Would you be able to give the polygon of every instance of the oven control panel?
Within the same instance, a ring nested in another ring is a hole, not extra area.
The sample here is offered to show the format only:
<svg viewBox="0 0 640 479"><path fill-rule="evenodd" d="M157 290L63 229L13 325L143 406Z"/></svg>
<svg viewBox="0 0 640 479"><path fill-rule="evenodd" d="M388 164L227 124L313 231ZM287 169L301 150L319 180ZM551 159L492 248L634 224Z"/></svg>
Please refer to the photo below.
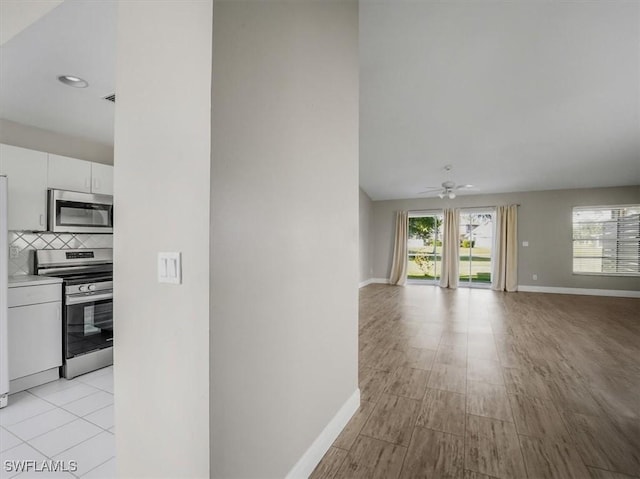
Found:
<svg viewBox="0 0 640 479"><path fill-rule="evenodd" d="M95 283L89 283L69 285L65 285L65 292L66 296L78 294L88 295L94 293L108 291L112 291L113 287L113 281L102 281Z"/></svg>
<svg viewBox="0 0 640 479"><path fill-rule="evenodd" d="M70 252L66 252L66 259L93 259L94 257L94 252L92 251L68 251Z"/></svg>

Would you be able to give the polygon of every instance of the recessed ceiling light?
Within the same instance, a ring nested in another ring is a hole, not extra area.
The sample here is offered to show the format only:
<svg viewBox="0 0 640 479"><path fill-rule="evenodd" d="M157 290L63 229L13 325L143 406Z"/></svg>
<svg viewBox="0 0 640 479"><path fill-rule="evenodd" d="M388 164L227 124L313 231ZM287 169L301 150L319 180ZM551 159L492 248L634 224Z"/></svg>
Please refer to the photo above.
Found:
<svg viewBox="0 0 640 479"><path fill-rule="evenodd" d="M81 78L69 75L63 75L58 77L58 80L66 85L77 88L85 88L88 86L88 82Z"/></svg>

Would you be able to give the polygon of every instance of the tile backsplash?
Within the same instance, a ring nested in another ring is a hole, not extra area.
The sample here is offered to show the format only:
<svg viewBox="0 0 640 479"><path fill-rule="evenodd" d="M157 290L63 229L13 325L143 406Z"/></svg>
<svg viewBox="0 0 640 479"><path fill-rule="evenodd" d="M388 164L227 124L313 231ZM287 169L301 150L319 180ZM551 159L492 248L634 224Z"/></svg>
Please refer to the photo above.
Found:
<svg viewBox="0 0 640 479"><path fill-rule="evenodd" d="M72 234L66 233L62 234L46 232L40 233L35 232L9 231L8 236L9 249L17 247L19 251L18 258L11 258L11 254L9 255L8 270L9 275L34 274L34 261L36 249L68 249L91 248L113 248L113 235L109 234Z"/></svg>

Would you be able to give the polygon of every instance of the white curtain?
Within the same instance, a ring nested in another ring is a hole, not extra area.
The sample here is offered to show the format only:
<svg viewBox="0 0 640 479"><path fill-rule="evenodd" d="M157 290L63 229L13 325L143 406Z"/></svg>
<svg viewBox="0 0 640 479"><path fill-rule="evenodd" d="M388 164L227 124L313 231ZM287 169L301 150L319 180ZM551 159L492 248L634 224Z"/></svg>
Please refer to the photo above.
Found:
<svg viewBox="0 0 640 479"><path fill-rule="evenodd" d="M445 209L444 214L442 250L442 269L440 281L440 286L444 288L457 288L459 279L458 276L459 254L459 209Z"/></svg>
<svg viewBox="0 0 640 479"><path fill-rule="evenodd" d="M508 206L500 206L496 208L495 229L495 237L492 270L492 289L500 291L504 291L513 292L517 291L517 256L518 250L517 227L517 205L510 205Z"/></svg>
<svg viewBox="0 0 640 479"><path fill-rule="evenodd" d="M395 285L402 285L406 284L407 266L408 259L407 255L408 231L408 211L398 211L396 215L396 222L395 241L392 268L389 283Z"/></svg>

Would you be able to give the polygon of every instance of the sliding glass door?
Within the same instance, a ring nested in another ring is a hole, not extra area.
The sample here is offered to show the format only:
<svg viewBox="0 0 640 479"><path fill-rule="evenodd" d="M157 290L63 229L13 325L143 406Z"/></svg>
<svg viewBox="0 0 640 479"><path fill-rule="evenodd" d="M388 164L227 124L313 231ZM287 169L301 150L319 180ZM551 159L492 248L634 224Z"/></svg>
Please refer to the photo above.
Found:
<svg viewBox="0 0 640 479"><path fill-rule="evenodd" d="M409 218L408 245L408 257L407 278L413 282L434 282L440 278L441 270L442 234L442 227L443 219L442 214L437 213L431 214L425 214L411 213Z"/></svg>
<svg viewBox="0 0 640 479"><path fill-rule="evenodd" d="M473 210L462 210L460 214L459 235L459 285L463 287L487 285L491 284L491 267L494 229L494 210ZM442 268L443 214L438 212L428 213L411 212L409 215L407 279L413 283L434 283L440 280Z"/></svg>
<svg viewBox="0 0 640 479"><path fill-rule="evenodd" d="M493 223L494 211L490 210L468 210L460 212L460 223L459 276L460 286L487 285L491 283L491 265L494 227Z"/></svg>

